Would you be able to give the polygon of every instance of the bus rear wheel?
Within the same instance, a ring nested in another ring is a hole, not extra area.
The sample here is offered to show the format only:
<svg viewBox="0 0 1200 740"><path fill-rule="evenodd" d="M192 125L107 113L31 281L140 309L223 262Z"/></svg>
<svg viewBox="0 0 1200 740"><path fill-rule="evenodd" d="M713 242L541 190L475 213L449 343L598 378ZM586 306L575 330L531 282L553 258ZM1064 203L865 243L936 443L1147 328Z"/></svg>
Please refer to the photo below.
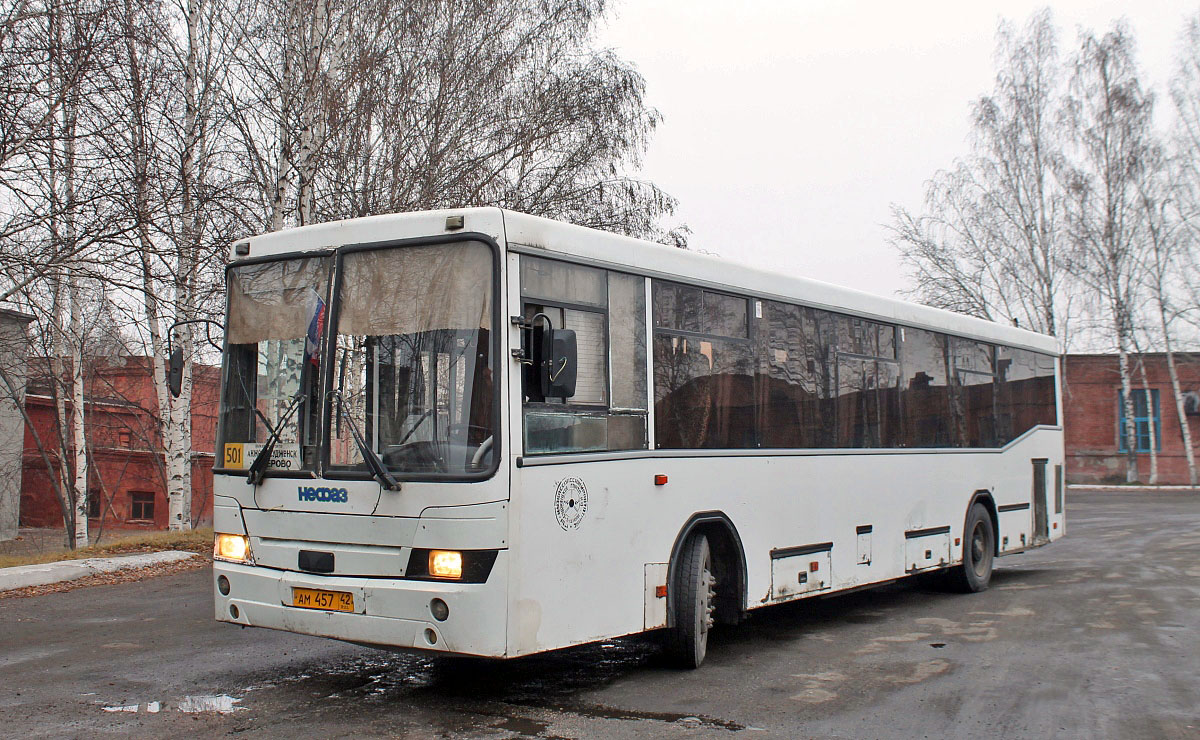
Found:
<svg viewBox="0 0 1200 740"><path fill-rule="evenodd" d="M667 648L674 662L681 667L692 669L699 667L706 656L708 635L713 623L716 581L713 575L712 553L707 536L698 533L690 536L682 549L675 571L675 582L671 584L673 591L674 626L667 640Z"/></svg>
<svg viewBox="0 0 1200 740"><path fill-rule="evenodd" d="M987 590L992 573L996 538L993 524L987 509L981 504L976 503L972 507L967 518L963 541L963 563L950 571L950 583L957 590L963 592L979 592Z"/></svg>

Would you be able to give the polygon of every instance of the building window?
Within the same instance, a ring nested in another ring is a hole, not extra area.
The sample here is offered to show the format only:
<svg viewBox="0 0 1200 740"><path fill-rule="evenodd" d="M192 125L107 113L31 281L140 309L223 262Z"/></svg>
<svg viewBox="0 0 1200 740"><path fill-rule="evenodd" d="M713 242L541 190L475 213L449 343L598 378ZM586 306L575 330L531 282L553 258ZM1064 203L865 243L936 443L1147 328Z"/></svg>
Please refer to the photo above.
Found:
<svg viewBox="0 0 1200 740"><path fill-rule="evenodd" d="M127 448L131 448L131 432L128 430L118 430L118 444L120 447Z"/></svg>
<svg viewBox="0 0 1200 740"><path fill-rule="evenodd" d="M1153 424L1153 435L1156 451L1161 451L1162 444L1161 421L1158 389L1150 389L1148 398L1146 389L1135 389L1132 396L1134 411L1134 419L1136 439L1136 453L1149 453L1151 445L1151 424ZM1118 390L1118 423L1120 452L1128 451L1126 434L1124 395Z"/></svg>
<svg viewBox="0 0 1200 740"><path fill-rule="evenodd" d="M93 490L88 492L87 506L88 512L87 516L90 518L98 518L101 514L101 492L97 490Z"/></svg>
<svg viewBox="0 0 1200 740"><path fill-rule="evenodd" d="M131 512L130 519L135 520L154 520L154 513L155 495L151 492L131 492Z"/></svg>

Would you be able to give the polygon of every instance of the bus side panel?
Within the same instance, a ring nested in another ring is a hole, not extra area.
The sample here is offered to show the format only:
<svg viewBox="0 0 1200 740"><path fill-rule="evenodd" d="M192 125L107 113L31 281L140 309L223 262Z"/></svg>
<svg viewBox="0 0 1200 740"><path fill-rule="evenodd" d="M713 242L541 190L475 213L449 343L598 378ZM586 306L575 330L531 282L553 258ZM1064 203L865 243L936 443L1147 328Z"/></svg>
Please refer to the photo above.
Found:
<svg viewBox="0 0 1200 740"><path fill-rule="evenodd" d="M1002 452L943 451L746 457L649 458L554 465L528 465L513 471L509 654L519 655L643 631L653 592L645 580L653 564L667 563L680 528L697 511L722 511L736 526L747 558L747 609L906 576L906 547L911 541L948 543L948 555L933 556L931 568L961 562L961 541L969 502L976 491L990 491L999 507L1030 504L1032 458L1048 458L1050 469L1062 464L1062 431L1045 428L1025 437ZM1010 537L1010 550L1020 549L1021 535L1032 536L1032 506L1001 515L999 537ZM1055 512L1052 485L1049 506L1051 540L1062 535L1064 514ZM820 587L797 590L794 584L803 571L816 567L809 575ZM655 486L654 475L667 475L667 485Z"/></svg>

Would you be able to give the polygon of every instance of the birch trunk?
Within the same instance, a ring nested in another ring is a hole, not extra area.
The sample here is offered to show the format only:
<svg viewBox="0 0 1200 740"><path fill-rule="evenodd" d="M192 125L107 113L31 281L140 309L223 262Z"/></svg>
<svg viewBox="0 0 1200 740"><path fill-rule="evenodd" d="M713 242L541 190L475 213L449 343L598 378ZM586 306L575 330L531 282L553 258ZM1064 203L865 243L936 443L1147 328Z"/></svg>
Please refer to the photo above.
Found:
<svg viewBox="0 0 1200 740"><path fill-rule="evenodd" d="M48 473L58 479L58 485L65 494L62 502L65 534L67 547L74 548L75 516L75 493L68 441L68 430L72 428L72 418L68 411L66 399L67 356L69 349L66 339L68 301L64 296L63 286L58 278L52 278L52 326L53 338L50 361L51 387L55 408L58 467L57 471L49 469Z"/></svg>
<svg viewBox="0 0 1200 740"><path fill-rule="evenodd" d="M198 160L202 143L199 121L198 78L198 56L200 28L202 15L201 0L187 0L187 23L188 43L184 84L185 111L183 152L181 166L181 208L182 230L177 248L178 258L175 280L176 320L194 319L195 286L200 236L200 217L197 200L200 183ZM168 529L175 530L190 529L192 525L191 506L192 491L191 476L191 416L193 336L190 324L178 328L177 339L184 354L181 396L170 400L170 412L165 443L168 474Z"/></svg>
<svg viewBox="0 0 1200 740"><path fill-rule="evenodd" d="M163 314L159 299L159 291L163 288L154 276L152 263L155 247L150 235L152 209L149 192L149 138L147 130L147 102L135 40L134 11L130 0L125 0L125 48L129 71L132 119L134 198L134 216L141 263L141 291L150 341L150 358L149 367L156 396L156 414L158 418L161 445L170 426L171 410L164 363L159 359L167 356L161 325ZM156 460L165 488L168 480L163 463Z"/></svg>
<svg viewBox="0 0 1200 740"><path fill-rule="evenodd" d="M192 363L188 359L191 349L190 332L180 332L179 342L184 347L185 359L182 381L182 390L178 398L170 399L170 422L167 428L166 450L168 475L168 503L169 517L168 528L173 531L192 529L191 497L192 489L191 476L191 444L190 411L193 386ZM184 333L189 337L184 340Z"/></svg>
<svg viewBox="0 0 1200 740"><path fill-rule="evenodd" d="M1129 360L1124 331L1121 328L1118 332L1118 346L1120 379L1122 392L1122 401L1124 413L1124 422L1126 445L1126 459L1127 463L1126 478L1126 483L1135 483L1139 481L1137 452L1136 447L1136 425L1134 421L1134 409L1131 393L1132 387Z"/></svg>
<svg viewBox="0 0 1200 740"><path fill-rule="evenodd" d="M71 399L69 417L70 443L63 450L70 449L74 510L73 548L88 546L88 508L87 497L89 476L85 425L86 418L84 378L84 346L86 330L82 313L82 291L77 268L70 262L67 293L69 322L63 335L70 352L71 376ZM79 96L73 82L67 82L64 75L59 81L71 87L64 91L61 111L63 207L63 242L69 254L75 254L77 249L75 168L76 164L75 138L77 130ZM62 16L58 15L58 39L62 38Z"/></svg>
<svg viewBox="0 0 1200 740"><path fill-rule="evenodd" d="M318 0L314 5L302 62L301 95L301 125L299 147L296 155L295 164L298 180L297 225L301 226L313 223L314 185L317 156L317 149L321 146L323 115L321 80L321 62L329 25L327 1Z"/></svg>
<svg viewBox="0 0 1200 740"><path fill-rule="evenodd" d="M83 335L84 330L81 306L81 291L77 278L73 276L69 292L71 304L70 315L70 327L72 378L71 422L73 467L74 471L75 511L74 548L86 547L89 543L88 522L88 486L89 474L87 450L84 372Z"/></svg>
<svg viewBox="0 0 1200 740"><path fill-rule="evenodd" d="M65 388L67 346L65 340L65 329L67 325L67 306L60 274L52 273L49 277L51 296L50 342L48 363L51 377L50 387L55 409L57 453L57 467L48 467L47 474L56 480L55 489L61 492L60 506L64 524L65 546L74 548L75 515L73 482L69 464L67 434L69 420L64 396ZM55 252L61 250L63 245L61 220L62 202L60 196L61 164L58 156L59 114L47 118L49 144L46 151L50 214L48 224L49 236ZM60 14L57 9L52 9L47 17L51 51L56 59L62 59L62 26Z"/></svg>
<svg viewBox="0 0 1200 740"><path fill-rule="evenodd" d="M301 15L299 0L294 0L288 4L282 49L282 70L277 133L279 150L274 187L271 200L271 231L278 231L284 229L287 191L290 184L292 166L291 129L290 124L295 102L296 89L295 78L296 70L295 47L299 42L299 19Z"/></svg>
<svg viewBox="0 0 1200 740"><path fill-rule="evenodd" d="M1173 351L1170 341L1165 314L1161 309L1160 303L1160 316L1164 338L1164 345L1175 408L1179 422L1188 470L1190 485L1195 486L1199 483L1198 478L1194 452L1190 430Z"/></svg>

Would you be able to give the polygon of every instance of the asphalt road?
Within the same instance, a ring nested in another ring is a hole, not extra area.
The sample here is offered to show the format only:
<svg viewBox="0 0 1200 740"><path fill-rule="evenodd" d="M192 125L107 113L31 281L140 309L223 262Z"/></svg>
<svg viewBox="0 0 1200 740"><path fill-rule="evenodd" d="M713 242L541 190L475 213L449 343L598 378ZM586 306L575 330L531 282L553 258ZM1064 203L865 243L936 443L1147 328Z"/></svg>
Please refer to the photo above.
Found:
<svg viewBox="0 0 1200 740"><path fill-rule="evenodd" d="M439 659L383 652L310 637L235 627L212 621L208 569L133 583L0 602L0 733L7 737L218 736L237 734L288 738L370 736L441 737L1062 737L1200 737L1200 495L1072 493L1068 498L1068 537L1048 547L999 560L990 591L975 595L946 594L909 581L866 592L760 610L738 629L714 634L706 663L699 671L679 672L664 666L651 639L627 639L505 663ZM184 711L224 703L234 711Z"/></svg>

